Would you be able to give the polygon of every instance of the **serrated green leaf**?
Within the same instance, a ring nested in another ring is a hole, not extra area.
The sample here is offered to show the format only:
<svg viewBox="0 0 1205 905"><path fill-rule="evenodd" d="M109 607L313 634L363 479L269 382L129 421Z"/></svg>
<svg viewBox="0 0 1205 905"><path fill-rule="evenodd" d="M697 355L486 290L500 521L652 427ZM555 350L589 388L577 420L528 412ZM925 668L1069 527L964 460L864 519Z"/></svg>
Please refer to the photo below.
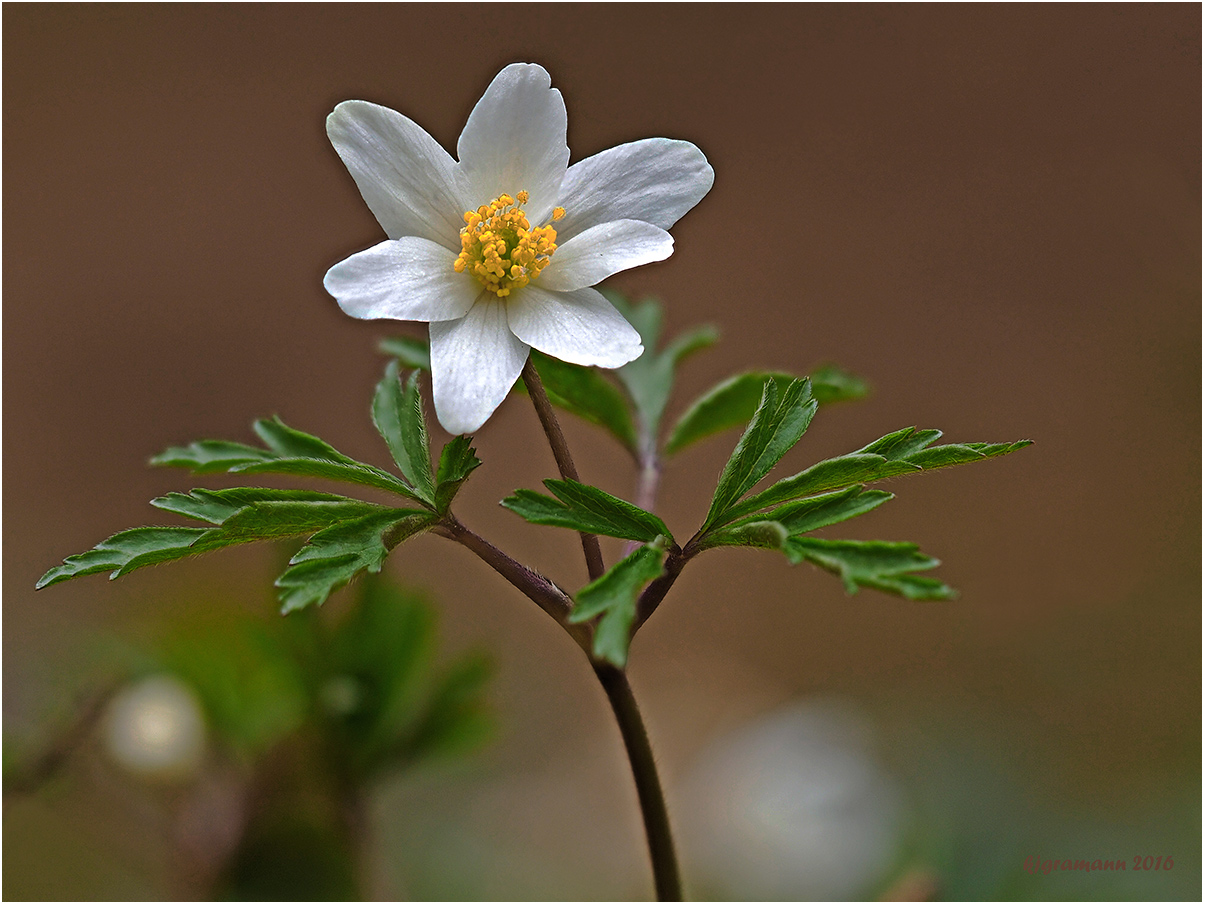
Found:
<svg viewBox="0 0 1205 905"><path fill-rule="evenodd" d="M877 481L900 475L1000 456L1031 445L1029 440L994 444L978 443L925 446L940 436L940 431L918 431L914 428L906 428L888 435L856 452L822 461L795 475L784 479L732 507L726 517L731 519L760 511L785 502L828 490Z"/></svg>
<svg viewBox="0 0 1205 905"><path fill-rule="evenodd" d="M810 376L814 396L821 406L843 401L860 399L868 395L870 388L866 381L832 364L827 364L813 370Z"/></svg>
<svg viewBox="0 0 1205 905"><path fill-rule="evenodd" d="M315 436L290 427L276 416L270 419L259 419L254 422L253 429L267 448L281 458L310 458L346 464L359 464L353 459L342 454L329 444Z"/></svg>
<svg viewBox="0 0 1205 905"><path fill-rule="evenodd" d="M792 502L764 513L750 516L734 523L738 525L746 521L771 520L782 524L790 535L799 535L844 521L866 513L893 498L893 494L878 490L867 490L860 484L837 492L810 497Z"/></svg>
<svg viewBox="0 0 1205 905"><path fill-rule="evenodd" d="M907 461L911 464L926 470L967 463L1008 453L1029 444L1028 440L1015 443L989 444L985 443L949 444L924 449L909 455Z"/></svg>
<svg viewBox="0 0 1205 905"><path fill-rule="evenodd" d="M446 513L452 501L467 478L481 464L481 460L476 456L475 449L471 447L472 438L466 435L458 435L445 445L441 453L436 476L435 508L441 515Z"/></svg>
<svg viewBox="0 0 1205 905"><path fill-rule="evenodd" d="M281 458L233 466L227 470L235 474L282 474L323 479L374 487L386 490L419 502L426 502L407 484L385 471L364 463L357 463L352 465L310 458Z"/></svg>
<svg viewBox="0 0 1205 905"><path fill-rule="evenodd" d="M731 377L709 390L693 402L676 423L665 445L665 453L670 456L691 444L713 434L749 422L761 401L766 381L771 379L777 386L779 393L783 392L795 378L789 374L778 372L749 372Z"/></svg>
<svg viewBox="0 0 1205 905"><path fill-rule="evenodd" d="M639 358L618 369L616 373L632 399L643 436L650 445L659 435L661 419L673 385L677 367L688 355L714 344L718 339L718 332L710 324L695 328L676 337L661 350L657 349L662 327L662 310L659 302L647 299L636 305L631 304L619 293L606 289L601 292L640 334L645 351Z"/></svg>
<svg viewBox="0 0 1205 905"><path fill-rule="evenodd" d="M785 543L786 539L841 522L870 511L893 497L889 492L868 490L859 485L839 491L798 500L766 512L750 515L702 535L699 541L699 550L720 546L754 546L783 551L794 562L798 561L795 551Z"/></svg>
<svg viewBox="0 0 1205 905"><path fill-rule="evenodd" d="M635 614L637 596L644 585L662 575L665 552L664 540L656 543L643 545L621 560L605 573L581 589L575 597L575 605L569 617L571 622L580 623L598 617L602 617L595 631L593 649L595 655L621 668L625 666L630 642L630 630Z"/></svg>
<svg viewBox="0 0 1205 905"><path fill-rule="evenodd" d="M426 340L402 336L383 339L379 345L379 350L386 354L397 358L404 367L411 369L416 369L431 372L429 345Z"/></svg>
<svg viewBox="0 0 1205 905"><path fill-rule="evenodd" d="M671 537L669 530L659 517L595 487L577 482L548 479L543 483L559 499L554 499L534 491L521 489L502 501L503 505L531 523L569 528L582 532L626 539L649 542L660 536Z"/></svg>
<svg viewBox="0 0 1205 905"><path fill-rule="evenodd" d="M749 519L737 524L717 529L707 533L700 542L699 550L723 546L755 547L786 552L786 542L790 535L786 527L777 521L766 519Z"/></svg>
<svg viewBox="0 0 1205 905"><path fill-rule="evenodd" d="M434 503L435 481L431 466L427 432L421 395L418 386L419 371L413 371L403 387L397 360L393 360L387 366L384 378L377 386L372 405L373 423L385 441L398 468L422 500L430 504Z"/></svg>
<svg viewBox="0 0 1205 905"><path fill-rule="evenodd" d="M665 446L666 455L672 455L693 443L712 435L748 423L758 407L766 380L773 380L781 394L796 377L785 372L769 371L756 371L735 375L718 384L694 401L676 423ZM864 381L831 365L820 368L810 376L813 398L821 405L865 396L868 390Z"/></svg>
<svg viewBox="0 0 1205 905"><path fill-rule="evenodd" d="M229 471L231 466L276 458L271 452L232 441L204 440L194 442L184 447L171 447L150 460L152 465L187 468L197 474Z"/></svg>
<svg viewBox="0 0 1205 905"><path fill-rule="evenodd" d="M311 534L344 520L358 518L383 508L374 504L342 498L331 500L267 500L246 505L226 515L216 528L197 528L145 527L124 531L103 541L90 551L67 558L62 565L48 571L37 584L38 589L70 578L111 570L110 578L117 578L142 567L211 551L235 544Z"/></svg>
<svg viewBox="0 0 1205 905"><path fill-rule="evenodd" d="M888 460L903 460L927 447L942 436L942 431L935 429L918 430L914 427L907 427L891 433L854 452L861 454L870 454L879 455Z"/></svg>
<svg viewBox="0 0 1205 905"><path fill-rule="evenodd" d="M774 380L766 380L761 403L722 471L704 527L706 529L723 521L736 502L768 473L805 432L817 407L815 400L811 398L809 381L805 378L793 381L781 395Z"/></svg>
<svg viewBox="0 0 1205 905"><path fill-rule="evenodd" d="M638 441L626 400L620 390L596 369L568 363L532 350L531 357L549 398L553 404L609 431L627 448L634 453L638 453Z"/></svg>
<svg viewBox="0 0 1205 905"><path fill-rule="evenodd" d="M186 493L173 492L152 500L151 504L159 509L214 524L219 524L239 510L251 504L268 501L326 501L330 502L349 501L349 498L335 494L301 490L251 487L214 490L198 488Z"/></svg>
<svg viewBox="0 0 1205 905"><path fill-rule="evenodd" d="M192 544L210 529L203 528L163 527L141 527L120 532L99 543L91 550L67 557L62 564L51 569L40 578L35 587L39 589L69 579L99 572L119 570L135 559L142 558L145 565L169 560L188 555Z"/></svg>
<svg viewBox="0 0 1205 905"><path fill-rule="evenodd" d="M223 472L245 474L285 474L353 483L383 489L426 504L416 491L402 480L380 469L346 456L316 437L291 428L275 418L255 422L254 429L269 448L259 449L235 442L206 440L195 442L186 447L173 447L151 460L152 464L188 468L195 473Z"/></svg>
<svg viewBox="0 0 1205 905"><path fill-rule="evenodd" d="M243 507L228 517L218 526L207 531L193 546L199 550L232 544L307 534L322 530L340 522L359 518L380 511L384 508L376 504L350 499L336 500L268 500Z"/></svg>
<svg viewBox="0 0 1205 905"><path fill-rule="evenodd" d="M897 542L834 540L793 536L786 542L799 556L839 576L850 594L856 593L860 585L917 600L946 600L955 598L956 592L938 580L912 573L929 570L939 565L939 561L920 552L916 544Z"/></svg>
<svg viewBox="0 0 1205 905"><path fill-rule="evenodd" d="M429 528L438 518L431 512L408 509L388 509L350 521L346 521L313 535L310 540L290 561L290 567L276 580L276 586L282 589L279 595L284 613L324 602L328 596L363 571L378 572L390 550L406 539Z"/></svg>

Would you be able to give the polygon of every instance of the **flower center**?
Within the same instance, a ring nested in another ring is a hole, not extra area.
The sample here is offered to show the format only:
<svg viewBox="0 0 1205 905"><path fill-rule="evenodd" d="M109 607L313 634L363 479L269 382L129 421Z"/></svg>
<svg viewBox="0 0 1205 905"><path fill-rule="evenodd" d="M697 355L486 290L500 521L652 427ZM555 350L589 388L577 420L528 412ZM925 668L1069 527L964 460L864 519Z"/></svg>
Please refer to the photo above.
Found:
<svg viewBox="0 0 1205 905"><path fill-rule="evenodd" d="M532 228L520 205L527 203L529 195L525 190L513 197L505 193L474 211L466 211L464 215L465 226L460 232L462 249L454 264L455 272L472 274L485 288L502 298L535 279L548 264L556 248L556 230L550 225ZM560 220L566 212L559 207L553 210L552 221Z"/></svg>

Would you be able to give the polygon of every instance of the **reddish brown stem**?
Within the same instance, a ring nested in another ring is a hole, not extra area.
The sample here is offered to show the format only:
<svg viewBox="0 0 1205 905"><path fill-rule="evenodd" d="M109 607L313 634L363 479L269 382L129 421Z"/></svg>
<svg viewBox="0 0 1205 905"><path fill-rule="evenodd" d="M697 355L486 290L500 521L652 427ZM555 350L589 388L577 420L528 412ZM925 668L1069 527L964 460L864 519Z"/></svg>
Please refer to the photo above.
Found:
<svg viewBox="0 0 1205 905"><path fill-rule="evenodd" d="M522 370L522 377L550 445L562 479L581 482L557 417L530 356ZM597 535L582 532L580 536L589 575L592 581L606 572Z"/></svg>

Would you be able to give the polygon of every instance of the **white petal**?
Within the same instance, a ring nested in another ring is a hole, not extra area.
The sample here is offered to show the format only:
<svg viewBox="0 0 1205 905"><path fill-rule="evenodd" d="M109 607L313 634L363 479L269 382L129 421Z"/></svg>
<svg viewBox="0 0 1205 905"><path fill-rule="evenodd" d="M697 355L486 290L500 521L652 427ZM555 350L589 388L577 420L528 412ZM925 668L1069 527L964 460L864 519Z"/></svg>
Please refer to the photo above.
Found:
<svg viewBox="0 0 1205 905"><path fill-rule="evenodd" d="M324 286L348 315L363 319L383 318L421 322L454 320L464 316L485 289L469 275L455 272L453 268L457 255L431 241L412 236L382 242L333 266L324 277Z"/></svg>
<svg viewBox="0 0 1205 905"><path fill-rule="evenodd" d="M531 196L525 209L531 222L537 225L548 221L554 206L568 165L569 153L566 141L567 118L564 102L559 91L551 88L550 75L539 65L517 63L508 66L497 75L471 113L459 139L457 152L460 160L457 176L462 196L474 198L469 207L484 205L503 193L514 195L523 189Z"/></svg>
<svg viewBox="0 0 1205 905"><path fill-rule="evenodd" d="M541 289L561 292L596 285L613 274L652 262L664 260L672 254L674 240L664 229L639 220L620 220L594 226L580 233L557 247L548 266L539 276Z"/></svg>
<svg viewBox="0 0 1205 905"><path fill-rule="evenodd" d="M336 150L350 172L365 201L389 237L420 236L458 251L463 213L467 208L458 197L454 175L455 163L450 155L417 124L396 111L363 101L347 101L339 104L327 119L327 133Z"/></svg>
<svg viewBox="0 0 1205 905"><path fill-rule="evenodd" d="M714 182L714 172L701 151L689 142L660 138L651 138L617 146L576 163L568 170L562 188L559 204L566 208L566 217L555 225L559 236L567 239L598 223L624 219L642 220L667 230L706 195Z"/></svg>
<svg viewBox="0 0 1205 905"><path fill-rule="evenodd" d="M599 292L588 287L564 293L547 291L532 283L513 293L506 310L510 328L519 339L549 355L572 363L610 368L618 367L638 357L643 350L639 334Z"/></svg>
<svg viewBox="0 0 1205 905"><path fill-rule="evenodd" d="M508 326L504 303L488 291L463 319L450 322L431 323L430 329L433 396L437 419L448 432L455 434L474 432L488 419L505 398L519 376L528 355L529 347L514 336Z"/></svg>

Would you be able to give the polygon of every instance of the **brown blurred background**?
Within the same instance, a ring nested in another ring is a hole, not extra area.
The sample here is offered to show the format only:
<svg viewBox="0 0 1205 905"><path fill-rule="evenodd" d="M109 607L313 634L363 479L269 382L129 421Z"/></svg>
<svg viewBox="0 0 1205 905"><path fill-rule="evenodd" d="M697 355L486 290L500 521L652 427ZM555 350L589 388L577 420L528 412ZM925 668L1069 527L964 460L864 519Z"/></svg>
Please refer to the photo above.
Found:
<svg viewBox="0 0 1205 905"><path fill-rule="evenodd" d="M1041 822L1067 814L1138 827L1153 802L1193 814L1196 835L1135 839L1121 855L1170 854L1200 884L1200 8L1195 5L880 6L580 5L186 6L10 5L4 15L4 707L6 735L31 736L88 681L88 649L99 633L134 632L169 607L241 606L269 611L277 550L239 549L109 582L96 576L33 593L44 570L121 528L162 521L146 501L169 490L224 483L145 467L152 453L201 436L250 440L249 421L272 413L366 461L389 462L367 412L384 360L373 348L390 324L346 319L320 285L325 268L382 236L324 135L323 118L339 100L362 98L402 110L449 148L491 76L516 59L543 63L567 100L572 160L648 135L689 139L704 150L717 172L714 191L676 227L673 258L617 278L617 289L664 299L671 332L706 321L722 329L721 345L687 364L671 415L718 379L754 365L801 372L830 359L873 382L869 400L825 409L784 464L785 474L909 424L943 428L949 440L1035 439L1033 448L983 465L892 482L899 499L853 524L846 535L914 541L945 562L938 574L963 593L954 604L908 603L867 590L850 599L831 577L759 552L717 551L694 563L633 646L631 673L679 813L679 781L712 738L793 702L836 696L869 712L887 748L904 735L961 732L993 757ZM499 739L458 776L415 779L382 792L380 858L386 895L579 898L647 894L635 801L607 708L579 654L539 611L463 550L427 536L398 550L386 570L438 598L447 649L486 647L495 655ZM161 840L113 795L86 783L58 795L5 805L6 898L157 898L169 894ZM554 472L529 404L509 400L476 438L483 465L457 504L462 519L572 588L585 580L574 538L521 523L495 501ZM693 532L735 435L684 452L665 473L661 511L675 532ZM630 495L633 469L600 433L565 420L584 480ZM1021 829L1021 851L1095 858L1089 836ZM462 886L422 886L436 857L457 862Z"/></svg>

